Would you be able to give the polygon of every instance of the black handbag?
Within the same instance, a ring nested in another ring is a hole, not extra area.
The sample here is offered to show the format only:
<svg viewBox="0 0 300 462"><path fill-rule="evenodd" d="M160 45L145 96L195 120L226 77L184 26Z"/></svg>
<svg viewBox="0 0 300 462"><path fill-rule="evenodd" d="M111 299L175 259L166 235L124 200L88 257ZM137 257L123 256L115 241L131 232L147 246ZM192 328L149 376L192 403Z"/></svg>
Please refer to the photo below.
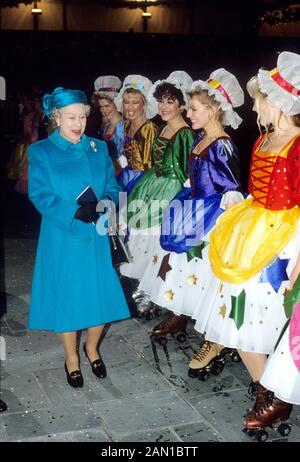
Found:
<svg viewBox="0 0 300 462"><path fill-rule="evenodd" d="M129 263L131 260L131 258L126 245L123 238L119 234L115 219L117 218L110 214L109 217L109 233L108 233L110 245L112 264L116 267L123 263Z"/></svg>
<svg viewBox="0 0 300 462"><path fill-rule="evenodd" d="M111 253L112 262L113 266L118 266L123 263L129 263L130 261L130 257L127 249L125 244L122 239L118 234L109 234L110 247Z"/></svg>

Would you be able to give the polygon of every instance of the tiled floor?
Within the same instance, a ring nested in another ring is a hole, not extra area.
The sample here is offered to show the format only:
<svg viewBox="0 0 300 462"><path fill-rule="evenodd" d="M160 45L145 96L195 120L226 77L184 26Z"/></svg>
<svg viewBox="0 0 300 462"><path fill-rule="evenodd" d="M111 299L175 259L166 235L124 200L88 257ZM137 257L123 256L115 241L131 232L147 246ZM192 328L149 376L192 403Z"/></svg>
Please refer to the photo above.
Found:
<svg viewBox="0 0 300 462"><path fill-rule="evenodd" d="M5 280L2 289L7 295L7 312L1 321L1 333L6 345L6 360L1 362L1 397L8 405L8 410L0 415L0 441L33 441L164 442L253 441L241 431L243 417L247 409L251 407L252 402L247 392L249 377L242 365L227 361L227 366L221 375L211 377L206 383L187 377L187 365L199 342L199 338L193 329L193 323L188 324L188 338L186 343L180 344L172 338L165 347L150 342L149 335L150 329L157 319L150 321L131 319L110 325L107 330L101 348L108 370L108 378L98 379L91 373L89 365L81 350L82 369L86 385L80 390L72 389L67 383L63 367L64 359L63 349L56 335L47 332L27 331L26 326L27 320L29 295L36 243L36 239L25 238L21 239L5 239ZM300 408L295 406L291 417L292 431L288 437L283 437L270 429L270 440L300 441ZM85 335L84 331L81 340L82 346Z"/></svg>

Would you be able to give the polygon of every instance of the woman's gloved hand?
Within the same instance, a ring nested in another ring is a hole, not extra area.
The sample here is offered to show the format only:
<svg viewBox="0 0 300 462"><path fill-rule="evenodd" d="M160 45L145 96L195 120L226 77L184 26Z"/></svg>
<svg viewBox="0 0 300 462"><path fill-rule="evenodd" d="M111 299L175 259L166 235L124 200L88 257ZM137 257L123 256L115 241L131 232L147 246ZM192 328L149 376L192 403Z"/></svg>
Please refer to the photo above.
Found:
<svg viewBox="0 0 300 462"><path fill-rule="evenodd" d="M98 220L99 216L96 210L97 203L93 202L85 202L78 208L73 218L83 221L84 223L88 223L95 222Z"/></svg>

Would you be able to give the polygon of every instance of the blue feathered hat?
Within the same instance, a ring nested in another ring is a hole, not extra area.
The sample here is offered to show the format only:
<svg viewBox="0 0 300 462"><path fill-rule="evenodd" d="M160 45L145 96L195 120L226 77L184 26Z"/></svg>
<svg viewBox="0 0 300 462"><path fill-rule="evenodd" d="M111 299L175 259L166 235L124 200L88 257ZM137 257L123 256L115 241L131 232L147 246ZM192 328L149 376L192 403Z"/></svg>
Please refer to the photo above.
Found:
<svg viewBox="0 0 300 462"><path fill-rule="evenodd" d="M81 103L86 105L87 101L86 94L80 90L76 90L66 89L62 87L56 87L52 93L48 93L44 95L43 100L43 105L44 113L50 118L53 109L58 109L72 104Z"/></svg>

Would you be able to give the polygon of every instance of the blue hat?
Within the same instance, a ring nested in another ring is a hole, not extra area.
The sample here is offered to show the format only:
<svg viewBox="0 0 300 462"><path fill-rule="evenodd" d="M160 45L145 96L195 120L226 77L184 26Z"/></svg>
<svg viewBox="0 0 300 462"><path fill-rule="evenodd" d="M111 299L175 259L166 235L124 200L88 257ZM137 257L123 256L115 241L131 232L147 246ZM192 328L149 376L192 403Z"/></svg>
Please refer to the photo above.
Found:
<svg viewBox="0 0 300 462"><path fill-rule="evenodd" d="M58 109L69 105L78 103L87 104L87 100L86 95L83 91L79 90L75 90L65 89L62 87L56 87L52 93L48 93L44 95L43 100L43 107L45 114L49 117L54 109L56 108Z"/></svg>

